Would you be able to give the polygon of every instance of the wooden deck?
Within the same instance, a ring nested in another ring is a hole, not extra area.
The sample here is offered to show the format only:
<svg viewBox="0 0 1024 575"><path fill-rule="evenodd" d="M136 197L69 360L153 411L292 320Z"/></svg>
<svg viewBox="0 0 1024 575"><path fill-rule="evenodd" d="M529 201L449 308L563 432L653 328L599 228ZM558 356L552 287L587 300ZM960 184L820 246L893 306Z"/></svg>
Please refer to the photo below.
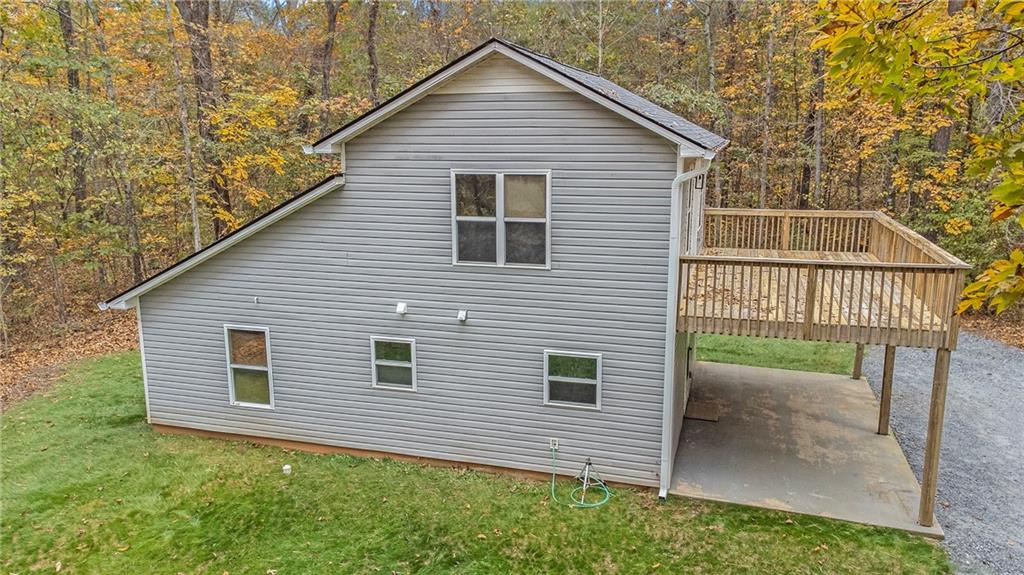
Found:
<svg viewBox="0 0 1024 575"><path fill-rule="evenodd" d="M846 212L707 209L702 237L705 244L699 255L681 256L678 330L683 331L782 338L953 349L956 343L957 321L953 313L963 282L966 264L879 212Z"/></svg>

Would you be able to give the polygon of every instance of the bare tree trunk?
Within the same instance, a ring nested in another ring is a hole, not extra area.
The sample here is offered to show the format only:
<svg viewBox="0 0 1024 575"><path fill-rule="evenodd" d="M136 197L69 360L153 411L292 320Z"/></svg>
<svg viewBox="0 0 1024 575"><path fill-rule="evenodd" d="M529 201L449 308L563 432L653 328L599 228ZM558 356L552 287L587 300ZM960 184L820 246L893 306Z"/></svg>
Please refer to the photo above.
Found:
<svg viewBox="0 0 1024 575"><path fill-rule="evenodd" d="M185 170L189 191L189 199L192 233L193 252L198 251L202 248L197 195L197 186L194 172L190 134L189 132L187 103L184 86L184 79L181 69L181 64L174 32L173 16L170 0L165 0L166 21L169 46L172 56L172 64L175 80L175 86L178 103L178 114L179 128L182 135Z"/></svg>
<svg viewBox="0 0 1024 575"><path fill-rule="evenodd" d="M863 210L862 180L863 170L863 158L858 154L857 165L855 175L855 180L854 184L856 196L856 210Z"/></svg>
<svg viewBox="0 0 1024 575"><path fill-rule="evenodd" d="M809 207L821 208L823 199L822 194L821 174L822 166L822 136L821 132L823 122L822 105L824 85L823 74L823 54L818 50L812 56L811 67L812 75L815 79L808 103L808 108L803 125L802 143L808 148L813 149L813 166L806 154L801 154L803 157L797 191L797 206L803 210ZM813 191L811 184L813 175Z"/></svg>
<svg viewBox="0 0 1024 575"><path fill-rule="evenodd" d="M124 197L124 208L128 230L129 256L133 279L136 284L144 279L144 265L137 211L135 203L135 180L128 171L129 164L120 148L115 148L114 156L116 165L108 166ZM92 18L95 28L95 40L102 59L105 91L111 107L115 112L112 122L114 133L115 146L122 145L124 134L118 115L118 106L112 71L109 65L107 45L106 45L98 10L92 0L86 0L86 8Z"/></svg>
<svg viewBox="0 0 1024 575"><path fill-rule="evenodd" d="M6 315L4 302L10 286L21 265L16 261L9 261L10 255L18 252L21 241L21 234L16 235L13 230L9 229L9 223L0 223L0 263L9 268L0 277L0 357L5 357L10 349L9 322ZM7 181L4 177L6 170L0 170L0 197L8 197ZM3 124L0 122L0 158L4 157L4 139L7 135L2 132ZM3 35L0 31L0 46L2 46Z"/></svg>
<svg viewBox="0 0 1024 575"><path fill-rule="evenodd" d="M326 10L326 16L324 32L324 41L312 59L307 80L305 83L304 96L308 101L318 94L321 105L318 117L318 133L322 134L327 132L329 121L329 116L326 102L330 97L330 82L332 66L332 56L336 30L337 16L341 4L340 0L326 0L322 3ZM299 132L306 135L310 134L313 127L309 116L304 115L300 118Z"/></svg>
<svg viewBox="0 0 1024 575"><path fill-rule="evenodd" d="M341 2L337 0L326 0L325 4L326 12L326 36L322 50L320 70L321 74L320 96L322 103L330 99L330 86L333 57L333 50L338 14ZM322 106L320 114L320 134L326 133L329 127L329 115L327 106Z"/></svg>
<svg viewBox="0 0 1024 575"><path fill-rule="evenodd" d="M193 78L197 94L197 117L200 138L205 148L202 153L209 173L209 181L217 207L228 214L232 213L231 198L227 188L219 177L219 162L212 160L215 153L216 136L212 131L209 116L216 103L216 82L214 77L209 35L209 14L210 4L205 0L174 0L188 33L193 72ZM221 237L226 231L225 221L216 215L213 221L215 239ZM215 9L220 10L220 3L216 2Z"/></svg>
<svg viewBox="0 0 1024 575"><path fill-rule="evenodd" d="M938 127L931 139L929 148L943 158L947 155L951 143L953 127L952 125ZM966 4L966 0L948 0L947 5L947 15L952 16L963 10Z"/></svg>
<svg viewBox="0 0 1024 575"><path fill-rule="evenodd" d="M816 206L820 206L822 199L822 149L824 112L823 108L824 92L824 56L822 51L818 49L812 57L812 73L815 77L814 92L812 100L812 104L814 111L814 132L813 136L814 150L814 201Z"/></svg>
<svg viewBox="0 0 1024 575"><path fill-rule="evenodd" d="M760 168L760 185L758 199L758 207L762 209L766 207L768 187L768 163L770 151L771 135L770 118L772 101L773 81L773 64L775 45L775 19L773 15L773 24L770 28L766 43L765 70L765 89L763 102L762 133L762 160Z"/></svg>
<svg viewBox="0 0 1024 575"><path fill-rule="evenodd" d="M604 33L604 9L603 0L598 0L598 35L597 50L598 54L597 73L598 75L602 74L603 70Z"/></svg>
<svg viewBox="0 0 1024 575"><path fill-rule="evenodd" d="M50 255L49 260L51 275L51 286L55 309L58 318L58 322L63 326L67 324L68 318L68 314L63 282L58 270L56 262L56 256ZM54 251L55 254L60 252L59 242L54 241L55 248Z"/></svg>
<svg viewBox="0 0 1024 575"><path fill-rule="evenodd" d="M727 37L732 34L737 18L738 7L735 0L727 0L725 4L724 24L723 28ZM724 136L731 141L733 135L733 120L732 111L723 101L724 109ZM742 177L742 170L735 170L732 164L727 164L726 169L729 175L730 183L737 192L732 195L737 196ZM724 65L724 71L727 78L726 83L731 79L731 75L735 69L735 50L727 50ZM729 186L723 186L718 190L717 207L728 207Z"/></svg>
<svg viewBox="0 0 1024 575"><path fill-rule="evenodd" d="M710 1L702 4L703 26L707 56L708 90L711 95L717 97L716 74L716 65L714 39L712 25L713 5ZM713 205L720 207L722 203L721 164L721 154L716 154L713 164L713 177L714 181L713 196ZM712 120L711 128L713 132L719 130L719 122L716 118Z"/></svg>
<svg viewBox="0 0 1024 575"><path fill-rule="evenodd" d="M376 30L378 17L379 5L378 0L370 0L368 11L368 20L366 38L366 46L369 63L369 82L371 101L375 106L379 104L379 74L376 49Z"/></svg>
<svg viewBox="0 0 1024 575"><path fill-rule="evenodd" d="M74 211L80 212L85 210L86 186L85 147L79 112L75 109L71 113L71 126L70 131L72 170L72 190L75 201ZM75 99L80 95L80 77L77 67L78 63L75 24L71 12L71 6L68 0L59 0L56 4L63 42L68 61L66 80L68 91ZM72 105L77 107L77 102Z"/></svg>

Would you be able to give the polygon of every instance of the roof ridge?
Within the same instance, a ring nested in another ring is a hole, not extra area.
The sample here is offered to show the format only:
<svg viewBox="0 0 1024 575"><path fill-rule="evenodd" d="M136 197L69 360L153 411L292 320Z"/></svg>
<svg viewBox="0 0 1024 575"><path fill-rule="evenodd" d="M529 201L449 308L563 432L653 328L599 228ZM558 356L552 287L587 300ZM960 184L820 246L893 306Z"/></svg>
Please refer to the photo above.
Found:
<svg viewBox="0 0 1024 575"><path fill-rule="evenodd" d="M535 56L555 62L562 66L573 69L582 73L600 78L604 77L574 65L565 63L551 56L526 47L516 43L497 37L492 37L491 39L514 49L531 54Z"/></svg>

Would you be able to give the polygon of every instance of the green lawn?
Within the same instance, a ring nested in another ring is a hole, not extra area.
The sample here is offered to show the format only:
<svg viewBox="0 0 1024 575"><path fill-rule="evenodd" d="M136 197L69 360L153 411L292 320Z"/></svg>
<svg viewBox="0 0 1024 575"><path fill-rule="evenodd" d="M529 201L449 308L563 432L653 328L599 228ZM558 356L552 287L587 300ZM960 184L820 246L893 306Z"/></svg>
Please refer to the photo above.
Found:
<svg viewBox="0 0 1024 575"><path fill-rule="evenodd" d="M706 361L839 374L852 375L855 347L851 344L841 344L748 337L712 335L700 335L697 346L697 360Z"/></svg>
<svg viewBox="0 0 1024 575"><path fill-rule="evenodd" d="M379 573L943 573L950 569L943 551L930 542L900 532L762 510L673 498L661 505L650 491L618 488L609 504L597 510L574 510L550 504L546 482L345 456L314 455L237 442L154 434L145 423L138 354L126 353L74 365L67 379L51 391L18 404L2 416L2 522L0 570L5 573L55 572L68 573L208 573L212 574ZM280 472L285 462L295 469L289 477Z"/></svg>

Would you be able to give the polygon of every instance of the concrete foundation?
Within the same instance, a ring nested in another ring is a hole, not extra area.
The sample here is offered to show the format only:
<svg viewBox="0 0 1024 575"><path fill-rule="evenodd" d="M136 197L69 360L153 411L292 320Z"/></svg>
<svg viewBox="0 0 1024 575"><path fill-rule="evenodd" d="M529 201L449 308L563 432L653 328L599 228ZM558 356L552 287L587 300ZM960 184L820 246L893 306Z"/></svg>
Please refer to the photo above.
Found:
<svg viewBox="0 0 1024 575"><path fill-rule="evenodd" d="M685 420L675 460L671 494L756 506L900 529L941 539L941 527L922 527L916 523L920 487L893 435L877 435L878 403L865 380L854 380L845 376L709 363L696 363L690 401L706 405L719 414L718 421Z"/></svg>

